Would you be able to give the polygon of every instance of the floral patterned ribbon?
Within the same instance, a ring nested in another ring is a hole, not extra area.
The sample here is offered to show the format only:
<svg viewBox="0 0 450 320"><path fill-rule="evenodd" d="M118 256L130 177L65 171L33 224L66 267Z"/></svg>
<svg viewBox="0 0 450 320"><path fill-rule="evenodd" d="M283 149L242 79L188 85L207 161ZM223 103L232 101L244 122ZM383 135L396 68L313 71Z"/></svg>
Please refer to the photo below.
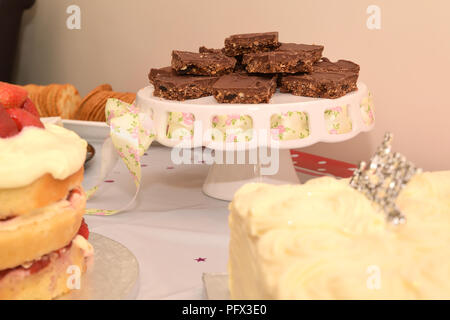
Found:
<svg viewBox="0 0 450 320"><path fill-rule="evenodd" d="M96 186L86 192L88 199L93 196L108 173L112 168L116 162L117 158L120 157L127 167L134 180L136 191L132 199L126 205L119 209L110 210L86 208L86 214L101 215L112 215L127 209L135 200L139 192L141 181L141 167L140 158L149 147L155 138L154 128L152 119L151 110L136 107L135 104L128 104L117 99L112 98L107 101L105 108L107 123L110 127L110 137L103 143L101 159L102 157L101 170L99 180Z"/></svg>
<svg viewBox="0 0 450 320"><path fill-rule="evenodd" d="M224 115L217 115L212 118L212 140L217 141L234 142L249 141L252 139L253 127L253 120L249 115L241 114L228 114ZM293 140L306 138L310 135L309 124L309 117L307 113L296 111L290 111L272 115L270 121L271 136L275 140ZM195 117L192 113L180 112L169 112L167 126L167 138L177 140L188 140L193 138ZM347 105L339 105L325 110L324 115L325 126L329 134L342 134L350 132L353 126ZM367 125L371 125L374 121L374 115L373 100L370 91L367 96L360 102L360 109L363 121Z"/></svg>

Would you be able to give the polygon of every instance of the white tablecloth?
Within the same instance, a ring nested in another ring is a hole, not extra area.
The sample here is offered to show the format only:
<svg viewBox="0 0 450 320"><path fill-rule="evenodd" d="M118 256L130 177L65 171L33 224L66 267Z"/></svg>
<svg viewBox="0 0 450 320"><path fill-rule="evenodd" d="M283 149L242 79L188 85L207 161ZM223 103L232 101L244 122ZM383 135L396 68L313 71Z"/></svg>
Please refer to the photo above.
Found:
<svg viewBox="0 0 450 320"><path fill-rule="evenodd" d="M142 188L134 207L128 211L112 216L85 216L91 231L104 235L123 244L135 254L140 266L139 299L204 299L202 273L221 273L227 271L229 231L228 226L228 202L214 199L203 194L201 188L207 174L209 166L205 164L175 166L170 159L170 149L159 145L153 145L143 159L143 166ZM106 179L100 191L88 201L88 208L114 209L120 207L132 198L135 190L134 183L123 162L119 160L116 166ZM99 173L101 144L91 142L97 150L97 155L86 169L84 185L86 189L93 186ZM312 176L299 174L300 179L304 181ZM196 261L202 257L205 261Z"/></svg>
<svg viewBox="0 0 450 320"><path fill-rule="evenodd" d="M170 160L170 149L160 146L152 146L147 155L143 157L143 171L142 188L135 205L131 210L112 216L85 216L91 231L104 235L123 244L135 254L140 266L140 278L138 299L203 299L202 272L226 272L228 243L227 202L213 199L203 194L201 188L209 167L203 164L174 166ZM88 207L107 209L119 207L131 198L135 190L134 184L124 164L119 160L115 168L105 180L108 181L96 195L88 201ZM93 144L97 151L97 155L86 169L84 187L88 188L94 184L99 170L101 144ZM196 258L204 258L207 260L198 262Z"/></svg>

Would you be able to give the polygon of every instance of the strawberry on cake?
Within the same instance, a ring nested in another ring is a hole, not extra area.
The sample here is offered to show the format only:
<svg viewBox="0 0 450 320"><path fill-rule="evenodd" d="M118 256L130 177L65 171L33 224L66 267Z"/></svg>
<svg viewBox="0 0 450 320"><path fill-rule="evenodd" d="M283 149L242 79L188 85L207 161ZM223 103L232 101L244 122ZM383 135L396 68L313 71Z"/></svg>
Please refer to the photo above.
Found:
<svg viewBox="0 0 450 320"><path fill-rule="evenodd" d="M69 291L72 287L70 278L78 266L80 273L86 270L87 258L93 255L93 248L87 241L89 232L83 218L85 209L86 197L81 186L87 143L73 132L53 124L44 125L40 120L34 104L27 97L27 92L20 87L0 82L0 299L52 299Z"/></svg>

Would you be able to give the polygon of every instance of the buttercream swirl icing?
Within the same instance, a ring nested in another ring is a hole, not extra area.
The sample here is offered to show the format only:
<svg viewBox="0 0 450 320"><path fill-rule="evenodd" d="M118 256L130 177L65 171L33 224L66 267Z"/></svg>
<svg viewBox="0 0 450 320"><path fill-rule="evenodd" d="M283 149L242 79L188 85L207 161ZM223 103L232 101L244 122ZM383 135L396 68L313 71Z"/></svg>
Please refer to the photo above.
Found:
<svg viewBox="0 0 450 320"><path fill-rule="evenodd" d="M87 142L81 138L74 132L53 124L45 124L45 130L34 127L26 127L17 135L10 138L0 139L0 188L16 188L25 186L30 184L45 174L49 173L56 179L65 179L79 170L83 165L85 160L87 147Z"/></svg>
<svg viewBox="0 0 450 320"><path fill-rule="evenodd" d="M384 214L363 195L350 187L347 180L338 180L328 177L313 179L303 185L276 186L260 184L249 184L239 190L230 206L230 220L231 234L229 270L231 275L230 284L232 298L323 299L450 299L450 171L417 174L399 195L397 204L407 217L407 224L398 228L386 223ZM246 264L239 264L249 252L253 253L253 270L246 270ZM255 278L243 286L238 281L247 275L258 274ZM252 288L252 282L261 282Z"/></svg>

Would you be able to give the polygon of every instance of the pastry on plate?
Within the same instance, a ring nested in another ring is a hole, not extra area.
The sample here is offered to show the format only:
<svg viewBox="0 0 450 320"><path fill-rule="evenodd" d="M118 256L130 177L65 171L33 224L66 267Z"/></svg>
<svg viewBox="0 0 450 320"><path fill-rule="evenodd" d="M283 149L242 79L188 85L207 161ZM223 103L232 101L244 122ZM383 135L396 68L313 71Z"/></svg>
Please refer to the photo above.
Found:
<svg viewBox="0 0 450 320"><path fill-rule="evenodd" d="M125 92L125 93L113 91L112 87L108 84L103 84L95 88L83 98L75 115L74 114L74 119L78 120L91 121L104 122L106 121L105 110L106 101L110 98L115 98L130 104L134 101L136 97L136 93Z"/></svg>
<svg viewBox="0 0 450 320"><path fill-rule="evenodd" d="M22 88L26 89L31 100L35 105L41 117L54 117L58 116L64 119L73 119L79 107L81 100L80 95L76 87L71 84L52 84L45 86L30 84L25 86Z"/></svg>

